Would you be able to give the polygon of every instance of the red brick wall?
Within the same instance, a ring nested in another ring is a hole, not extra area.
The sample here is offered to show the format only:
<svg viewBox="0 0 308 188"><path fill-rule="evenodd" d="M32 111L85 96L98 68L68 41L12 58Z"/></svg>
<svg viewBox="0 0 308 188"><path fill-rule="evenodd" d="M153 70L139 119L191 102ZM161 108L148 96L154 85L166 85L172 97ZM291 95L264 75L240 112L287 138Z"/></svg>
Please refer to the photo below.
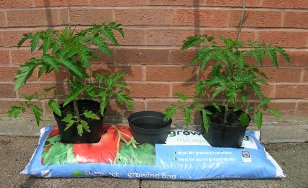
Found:
<svg viewBox="0 0 308 188"><path fill-rule="evenodd" d="M111 70L122 70L130 75L126 79L131 89L131 93L135 100L135 110L163 110L171 103L176 101L175 92L183 92L190 95L194 92L192 83L197 80L196 69L185 67L194 54L193 50L182 52L180 47L184 38L191 35L204 33L236 37L239 20L241 12L242 0L107 0L71 0L71 23L79 28L87 26L93 23L115 21L123 24L126 36L124 40L120 39L122 45L114 48L114 57L106 59L101 62L96 62L98 67L107 62L104 68ZM269 64L263 68L270 76L270 85L263 88L266 94L274 100L271 105L294 117L307 114L308 108L308 0L247 0L247 16L241 36L241 40L264 40L286 48L291 56L291 65L282 62L282 69L276 69ZM67 13L66 0L1 0L0 5L0 114L6 113L8 106L22 99L21 94L26 91L34 91L46 85L61 84L61 78L50 76L40 80L32 79L25 89L15 92L12 78L19 65L29 58L29 44L24 45L21 49L17 49L16 45L23 33L40 30L50 26L60 29L67 24ZM120 115L127 115L126 111L117 107L111 102L112 109L109 113L119 112ZM45 110L45 117L50 116L50 111ZM42 108L47 105L42 101Z"/></svg>

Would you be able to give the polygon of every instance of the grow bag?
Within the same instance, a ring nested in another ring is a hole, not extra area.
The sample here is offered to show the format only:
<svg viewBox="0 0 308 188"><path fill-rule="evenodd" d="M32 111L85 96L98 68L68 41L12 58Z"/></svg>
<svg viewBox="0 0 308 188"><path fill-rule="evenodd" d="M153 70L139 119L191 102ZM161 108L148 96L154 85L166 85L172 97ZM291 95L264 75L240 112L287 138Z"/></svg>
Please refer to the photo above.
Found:
<svg viewBox="0 0 308 188"><path fill-rule="evenodd" d="M88 144L66 144L59 141L59 136L57 126L52 126L41 129L41 134L37 148L28 164L22 173L34 176L50 178L55 177L91 177L104 176L122 178L153 179L186 180L221 179L246 179L279 178L284 177L283 171L271 156L265 150L259 141L259 132L247 131L243 142L242 148L220 148L211 147L199 132L187 130L171 130L165 144L136 144L131 134L128 126L120 126L108 125L104 127L104 133L98 143Z"/></svg>

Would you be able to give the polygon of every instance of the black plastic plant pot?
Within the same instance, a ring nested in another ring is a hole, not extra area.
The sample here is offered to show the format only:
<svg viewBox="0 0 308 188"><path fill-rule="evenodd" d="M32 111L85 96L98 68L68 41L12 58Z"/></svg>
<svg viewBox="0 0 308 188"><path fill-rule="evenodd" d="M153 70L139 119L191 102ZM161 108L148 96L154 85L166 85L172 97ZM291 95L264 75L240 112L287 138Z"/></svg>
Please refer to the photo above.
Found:
<svg viewBox="0 0 308 188"><path fill-rule="evenodd" d="M65 116L69 113L73 114L74 110L73 106L73 102L70 103L64 107L61 107L62 117L59 116L54 113L54 116L58 126L60 137L61 142L66 143L94 143L98 142L101 138L103 131L103 116L101 116L99 112L100 108L100 106L98 102L90 100L77 100L77 103L80 114L81 113L87 110L90 111L94 112L95 114L99 115L100 119L101 120L96 120L88 119L84 120L88 123L90 132L86 132L85 129L81 137L80 134L79 136L77 129L77 124L72 125L69 129L65 130L66 126L66 122L62 121Z"/></svg>
<svg viewBox="0 0 308 188"><path fill-rule="evenodd" d="M218 124L213 122L213 116L212 118L210 114L210 121L208 131L207 133L202 125L201 131L204 138L208 141L211 146L216 147L227 147L240 148L242 145L243 140L247 126L243 126L239 124L231 125L227 123L228 124ZM218 113L218 112L213 106L209 106L204 109L210 110L213 114L217 113L222 116L222 120L223 118L224 111L222 106L221 108L221 112ZM239 117L240 114L245 112L239 110L235 112L233 112L235 117ZM250 116L249 119L250 121Z"/></svg>
<svg viewBox="0 0 308 188"><path fill-rule="evenodd" d="M128 120L131 132L133 136L136 140L138 143L163 144L164 144L168 136L172 121L171 119L168 121L164 121L164 116L162 113L154 111L142 111L140 112L136 112L129 116Z"/></svg>

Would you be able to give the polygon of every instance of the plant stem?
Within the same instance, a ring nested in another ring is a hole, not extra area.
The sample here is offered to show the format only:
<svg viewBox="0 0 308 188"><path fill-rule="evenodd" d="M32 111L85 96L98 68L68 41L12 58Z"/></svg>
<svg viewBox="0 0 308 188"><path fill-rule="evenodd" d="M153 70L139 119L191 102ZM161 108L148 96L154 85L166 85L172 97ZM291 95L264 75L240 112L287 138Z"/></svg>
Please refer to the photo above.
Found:
<svg viewBox="0 0 308 188"><path fill-rule="evenodd" d="M246 5L246 0L243 0L243 4L241 16L239 26L239 30L237 38L237 40L239 40L241 35L241 32L244 20L245 11Z"/></svg>
<svg viewBox="0 0 308 188"><path fill-rule="evenodd" d="M225 109L224 118L224 122L226 125L227 122L229 113L227 112L229 111L228 100L225 105Z"/></svg>

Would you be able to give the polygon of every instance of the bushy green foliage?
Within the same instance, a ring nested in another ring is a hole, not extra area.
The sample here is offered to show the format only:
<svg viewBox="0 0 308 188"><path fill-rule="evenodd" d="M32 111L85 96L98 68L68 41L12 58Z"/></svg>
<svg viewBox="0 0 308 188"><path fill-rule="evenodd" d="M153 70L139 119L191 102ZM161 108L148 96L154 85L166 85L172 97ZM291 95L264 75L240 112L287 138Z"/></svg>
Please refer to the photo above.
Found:
<svg viewBox="0 0 308 188"><path fill-rule="evenodd" d="M128 88L125 83L120 80L126 75L119 72L113 75L105 74L93 74L90 61L95 58L95 54L92 52L91 45L97 46L100 51L109 56L112 55L109 45L118 45L114 32L119 32L123 37L124 35L121 25L113 22L108 24L93 25L92 27L77 32L67 27L60 31L49 29L38 32L24 34L23 38L18 43L18 48L27 41L30 41L31 48L31 52L40 51L42 55L38 58L34 57L21 66L14 77L15 87L17 90L23 87L37 68L38 72L38 79L44 75L54 72L58 73L61 70L68 72L69 76L67 83L70 89L70 93L65 98L63 106L65 106L72 102L76 105L76 100L82 96L92 99L97 99L100 103L100 112L102 116L110 98L115 98L118 103L126 104L130 109L132 100L127 94ZM29 96L25 95L26 102L19 102L19 105L12 106L8 113L10 117L14 118L18 117L21 112L25 112L27 107L33 110L38 126L41 120L42 110L33 102L44 100L48 100L48 105L57 115L62 116L59 104L54 98L48 96L56 94L56 87L46 88L40 93ZM67 124L67 129L76 122L79 135L82 135L83 131L89 131L88 124L80 118L81 115L89 119L97 119L99 115L89 111L79 114L78 109L75 108L75 114L68 114L64 119Z"/></svg>
<svg viewBox="0 0 308 188"><path fill-rule="evenodd" d="M203 108L203 104L199 99L207 96L211 96L212 104L219 112L222 105L225 109L225 113L224 122L226 123L229 114L230 105L236 111L243 108L245 112L253 112L255 122L258 128L261 128L263 112L267 111L278 117L280 113L276 110L267 108L267 105L271 100L265 97L261 90L260 84L266 84L267 75L258 68L263 65L264 56L268 56L271 62L277 67L279 66L277 58L278 53L285 58L288 63L290 62L289 56L281 47L273 46L264 42L260 43L256 42L248 42L244 48L243 42L223 37L219 37L223 44L222 46L217 45L214 37L206 35L188 37L184 42L182 49L183 50L199 45L201 45L196 56L192 60L189 64L199 66L201 74L207 69L211 69L209 75L206 79L202 79L196 82L195 87L196 91L194 97L190 99L193 103L188 106L184 104L189 98L179 94L179 104L170 106L165 112L165 119L168 119L174 115L177 109L183 110L185 117L186 125L191 124L191 113L195 111L201 111L203 115L203 123L206 130L208 129L210 112ZM247 115L241 115L238 121L245 126L249 123L249 119ZM258 66L252 65L246 61L250 56L258 62ZM249 100L253 100L255 96L258 97L257 106L249 106ZM220 103L214 102L218 96L224 100ZM209 65L209 62L214 63Z"/></svg>

